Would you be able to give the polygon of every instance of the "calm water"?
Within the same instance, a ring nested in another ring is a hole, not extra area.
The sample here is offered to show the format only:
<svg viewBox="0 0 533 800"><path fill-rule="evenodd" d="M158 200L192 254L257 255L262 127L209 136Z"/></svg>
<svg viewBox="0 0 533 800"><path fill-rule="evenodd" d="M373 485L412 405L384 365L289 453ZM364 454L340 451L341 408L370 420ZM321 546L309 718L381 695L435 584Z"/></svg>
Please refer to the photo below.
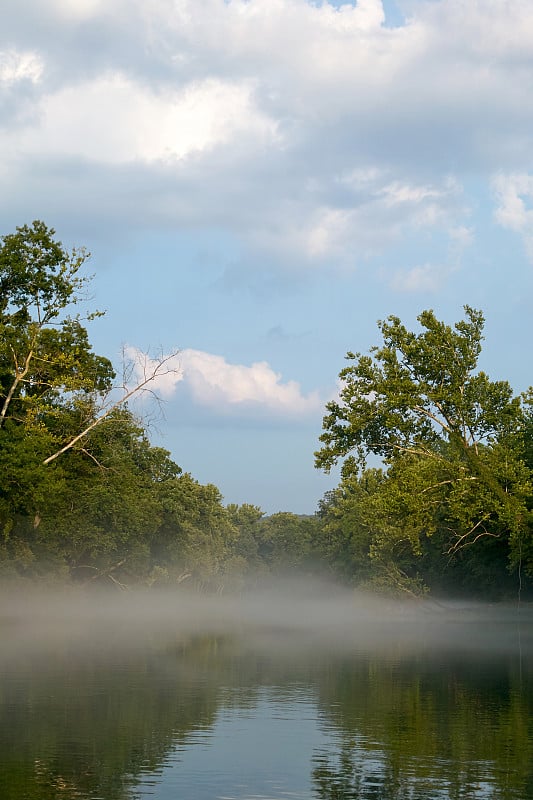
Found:
<svg viewBox="0 0 533 800"><path fill-rule="evenodd" d="M353 607L353 599L338 605L329 598L305 598L266 608L266 600L236 601L228 608L221 599L204 605L196 618L193 607L164 600L159 607L148 608L148 601L122 601L119 609L104 602L96 609L64 602L30 608L4 599L0 625L0 799L5 800L86 800L280 798L414 800L448 798L533 798L533 616L531 610L461 608L418 612Z"/></svg>

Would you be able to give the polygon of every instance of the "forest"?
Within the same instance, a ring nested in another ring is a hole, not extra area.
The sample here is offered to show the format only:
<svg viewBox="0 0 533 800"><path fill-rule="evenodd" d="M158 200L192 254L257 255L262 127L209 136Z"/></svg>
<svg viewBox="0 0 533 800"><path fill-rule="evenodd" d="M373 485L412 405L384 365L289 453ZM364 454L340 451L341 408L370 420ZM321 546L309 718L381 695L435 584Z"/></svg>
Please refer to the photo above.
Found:
<svg viewBox="0 0 533 800"><path fill-rule="evenodd" d="M85 324L100 312L85 313L89 276L85 274L89 254L83 249L66 249L46 223L36 221L0 238L0 580L69 582L110 585L121 591L138 586L188 586L202 592L239 591L280 575L322 576L350 586L401 596L456 596L495 600L533 597L533 390L517 396L505 380L493 380L477 367L483 343L484 314L466 305L463 319L449 327L429 309L418 315L419 331L411 332L394 315L378 323L380 342L367 354L348 352L338 399L327 404L315 467L326 471L341 463L341 483L321 500L314 515L300 516L287 511L267 516L254 504L225 505L217 486L200 484L162 448L150 444L147 427L128 402L135 393L144 391L166 366L163 360L132 389L106 357L94 354Z"/></svg>

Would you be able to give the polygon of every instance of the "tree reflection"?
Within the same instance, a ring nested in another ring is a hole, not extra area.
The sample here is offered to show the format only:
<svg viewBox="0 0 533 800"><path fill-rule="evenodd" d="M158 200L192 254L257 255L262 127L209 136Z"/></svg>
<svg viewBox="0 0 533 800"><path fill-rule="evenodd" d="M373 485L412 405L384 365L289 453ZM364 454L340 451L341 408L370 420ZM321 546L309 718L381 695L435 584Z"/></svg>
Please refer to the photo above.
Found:
<svg viewBox="0 0 533 800"><path fill-rule="evenodd" d="M371 658L351 660L325 673L320 686L320 703L325 718L339 744L314 756L312 778L316 796L322 800L371 800L428 800L433 797L451 800L522 800L533 795L533 674L531 670L519 674L513 659L492 654L489 660L482 654L468 657L464 654L442 657Z"/></svg>
<svg viewBox="0 0 533 800"><path fill-rule="evenodd" d="M212 637L206 637L171 649L142 647L122 653L109 647L92 653L75 651L67 643L35 664L31 653L14 659L3 671L3 692L0 699L1 800L69 800L98 797L108 800L128 800L140 775L161 769L168 752L196 732L209 730L215 718L219 702L216 682L209 680L209 664L216 655Z"/></svg>
<svg viewBox="0 0 533 800"><path fill-rule="evenodd" d="M437 648L393 643L364 652L325 646L322 641L269 632L254 638L251 634L181 637L143 632L134 643L110 640L82 643L77 637L61 636L45 647L10 648L10 636L4 637L0 654L0 800L133 800L139 796L137 788L146 778L155 786L167 764L179 765L181 751L209 738L222 711L244 711L251 720L265 691L280 705L295 703L295 688L316 702L316 714L309 726L320 726L325 742L309 753L302 780L310 781L317 800L520 800L533 797L533 664L531 643L524 643L522 664L510 649L463 651ZM258 763L266 755L258 751Z"/></svg>

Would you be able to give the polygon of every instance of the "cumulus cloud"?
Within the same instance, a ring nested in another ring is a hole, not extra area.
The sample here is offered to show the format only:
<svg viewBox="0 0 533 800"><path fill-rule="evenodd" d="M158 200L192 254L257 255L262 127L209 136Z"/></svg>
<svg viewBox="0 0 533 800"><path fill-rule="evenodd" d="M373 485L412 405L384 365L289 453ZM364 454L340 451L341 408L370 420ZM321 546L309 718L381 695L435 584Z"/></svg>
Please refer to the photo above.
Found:
<svg viewBox="0 0 533 800"><path fill-rule="evenodd" d="M239 136L253 136L256 140L276 137L276 125L254 108L251 89L245 83L233 84L214 79L191 84L180 90L153 93L120 74L108 74L89 82L66 87L44 99L40 111L40 124L25 131L17 134L11 144L14 149L37 153L43 158L64 156L119 166L129 163L166 161L173 163L193 153L211 149Z"/></svg>
<svg viewBox="0 0 533 800"><path fill-rule="evenodd" d="M283 381L280 373L275 372L267 362L257 362L249 366L229 363L224 357L194 349L184 349L168 360L150 385L165 400L172 398L182 389L186 389L195 403L219 415L241 413L259 417L272 416L294 420L316 415L323 407L324 401L316 390L305 395L296 381ZM127 347L125 353L134 366L134 380L141 381L148 375L156 374L159 361L133 347Z"/></svg>
<svg viewBox="0 0 533 800"><path fill-rule="evenodd" d="M499 174L493 178L493 187L497 201L497 207L494 214L496 221L503 227L518 233L522 236L529 259L533 262L533 175L525 173Z"/></svg>
<svg viewBox="0 0 533 800"><path fill-rule="evenodd" d="M41 59L35 52L29 51L19 51L12 49L0 51L0 86L4 87L12 87L17 83L23 81L29 81L36 84L40 79L43 71L43 64Z"/></svg>
<svg viewBox="0 0 533 800"><path fill-rule="evenodd" d="M468 205L462 196L461 175L466 166L487 182L497 168L509 173L519 171L533 148L533 109L528 90L533 81L533 7L522 0L441 0L437 3L415 0L404 24L388 28L382 0L363 0L338 6L306 0L117 0L111 4L96 0L28 0L24 16L16 0L4 0L0 64L0 100L8 110L0 137L4 163L0 213L9 219L15 202L42 215L51 207L59 217L92 214L103 231L129 227L222 228L238 239L247 254L246 264L352 266L394 244L411 231L444 232L468 228ZM17 101L23 105L24 114L10 113Z"/></svg>

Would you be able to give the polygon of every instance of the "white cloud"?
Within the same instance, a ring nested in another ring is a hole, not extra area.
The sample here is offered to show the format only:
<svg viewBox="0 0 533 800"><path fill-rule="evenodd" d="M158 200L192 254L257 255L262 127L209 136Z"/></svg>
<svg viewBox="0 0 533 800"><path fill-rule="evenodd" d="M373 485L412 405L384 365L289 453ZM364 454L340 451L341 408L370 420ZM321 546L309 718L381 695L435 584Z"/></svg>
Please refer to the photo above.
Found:
<svg viewBox="0 0 533 800"><path fill-rule="evenodd" d="M495 193L498 205L494 213L495 219L501 226L522 235L529 258L533 261L533 175L525 173L516 173L507 175L499 174L493 178L493 189Z"/></svg>
<svg viewBox="0 0 533 800"><path fill-rule="evenodd" d="M323 205L318 202L322 192L315 186L309 185L307 192L296 208L287 200L281 199L273 215L270 209L263 218L261 227L248 231L248 239L261 251L272 255L274 259L290 258L293 262L321 266L326 264L337 269L352 268L364 258L372 256L405 237L407 233L436 229L446 233L460 228L454 223L464 213L462 188L457 181L445 177L440 185L429 186L391 182L388 173L376 170L367 170L341 176L333 182L332 196L337 192L344 196L342 205Z"/></svg>
<svg viewBox="0 0 533 800"><path fill-rule="evenodd" d="M474 243L474 229L471 227L460 225L452 228L448 231L454 249L459 253Z"/></svg>
<svg viewBox="0 0 533 800"><path fill-rule="evenodd" d="M499 204L495 212L495 219L502 226L515 231L523 231L528 224L529 211L526 207L525 198L533 198L533 176L526 174L512 174L510 175L497 175L493 181L493 187Z"/></svg>
<svg viewBox="0 0 533 800"><path fill-rule="evenodd" d="M238 238L251 263L354 265L416 231L441 233L468 227L468 209L459 183L465 166L484 182L498 168L509 174L522 171L533 149L533 111L529 88L533 83L533 5L525 0L441 0L437 3L414 0L406 24L387 29L381 0L364 0L338 8L327 2L292 0L81 0L28 1L28 12L22 20L16 0L6 0L0 44L4 38L7 56L0 60L0 87L20 87L21 114L4 111L0 147L9 169L4 173L0 213L11 215L15 195L21 209L41 204L44 214L51 206L57 217L81 214L116 232L118 226L221 228ZM521 213L520 195L508 195L499 220ZM32 94L24 86L24 77L33 82Z"/></svg>
<svg viewBox="0 0 533 800"><path fill-rule="evenodd" d="M427 186L415 186L402 184L396 181L388 184L378 191L384 196L386 205L393 206L409 203L410 204L419 204L424 201L430 199L438 199L444 195L443 190Z"/></svg>
<svg viewBox="0 0 533 800"><path fill-rule="evenodd" d="M300 385L294 381L283 382L281 374L274 371L267 362L257 362L249 366L228 363L223 356L192 349L184 349L168 361L161 372L150 385L166 400L175 395L181 385L187 388L195 403L219 414L234 412L252 413L260 416L271 415L295 419L315 414L323 408L324 401L316 391L303 395ZM133 347L127 347L126 354L135 366L134 377L138 382L155 371L157 361Z"/></svg>
<svg viewBox="0 0 533 800"><path fill-rule="evenodd" d="M449 273L451 269L436 266L431 264L423 264L407 270L397 270L393 275L390 284L393 289L400 292L435 292L441 287Z"/></svg>
<svg viewBox="0 0 533 800"><path fill-rule="evenodd" d="M84 20L94 16L101 10L104 4L104 0L47 0L49 7L57 12L61 16L67 19L78 21Z"/></svg>
<svg viewBox="0 0 533 800"><path fill-rule="evenodd" d="M37 53L32 51L19 51L12 49L0 51L0 87L10 87L20 81L28 80L32 83L37 83L41 78L43 71L43 62Z"/></svg>
<svg viewBox="0 0 533 800"><path fill-rule="evenodd" d="M66 87L42 98L40 108L40 124L12 135L11 146L16 153L23 149L29 154L44 156L71 156L116 165L131 162L182 159L193 153L208 150L238 136L253 136L256 140L276 138L276 125L254 108L251 87L245 84L233 84L213 79L188 85L180 90L166 90L156 93L119 74L109 74L88 82Z"/></svg>

